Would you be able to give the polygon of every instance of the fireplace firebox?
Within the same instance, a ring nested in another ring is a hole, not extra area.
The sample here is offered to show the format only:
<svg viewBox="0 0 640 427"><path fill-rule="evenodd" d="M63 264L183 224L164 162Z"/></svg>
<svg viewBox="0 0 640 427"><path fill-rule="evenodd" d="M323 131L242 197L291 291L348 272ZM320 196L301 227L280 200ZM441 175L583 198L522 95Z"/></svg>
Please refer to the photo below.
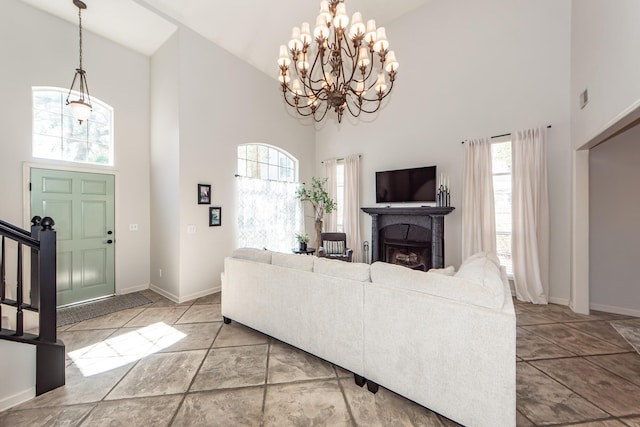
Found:
<svg viewBox="0 0 640 427"><path fill-rule="evenodd" d="M444 268L444 216L456 209L452 207L405 207L401 208L385 207L383 208L363 208L361 209L372 217L372 262L381 261L401 265L413 269L426 271L432 268Z"/></svg>

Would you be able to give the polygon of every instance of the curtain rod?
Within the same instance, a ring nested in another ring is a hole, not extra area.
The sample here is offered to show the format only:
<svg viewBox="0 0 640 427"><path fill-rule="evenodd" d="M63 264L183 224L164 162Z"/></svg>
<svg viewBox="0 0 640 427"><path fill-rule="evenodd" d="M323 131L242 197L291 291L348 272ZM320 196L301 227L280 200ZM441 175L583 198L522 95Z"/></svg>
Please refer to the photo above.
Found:
<svg viewBox="0 0 640 427"><path fill-rule="evenodd" d="M344 158L337 158L334 160L339 161L343 161L346 159ZM326 161L321 161L321 164L324 164L325 162ZM361 156L363 155L358 155L359 158L363 157Z"/></svg>
<svg viewBox="0 0 640 427"><path fill-rule="evenodd" d="M491 140L492 139L498 138L511 135L511 133L506 133L499 135L491 136ZM547 127L548 129L552 127L553 126L549 125ZM463 144L466 142L464 141L460 142Z"/></svg>

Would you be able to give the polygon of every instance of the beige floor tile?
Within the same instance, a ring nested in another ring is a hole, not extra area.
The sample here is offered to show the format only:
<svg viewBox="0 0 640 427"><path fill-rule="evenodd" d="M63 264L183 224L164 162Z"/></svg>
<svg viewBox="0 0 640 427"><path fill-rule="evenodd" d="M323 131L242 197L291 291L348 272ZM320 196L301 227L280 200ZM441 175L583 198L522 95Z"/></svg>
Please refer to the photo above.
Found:
<svg viewBox="0 0 640 427"><path fill-rule="evenodd" d="M206 296L196 299L194 303L195 305L204 304L220 304L221 302L221 292L215 292L217 293L210 294Z"/></svg>
<svg viewBox="0 0 640 427"><path fill-rule="evenodd" d="M336 374L331 364L308 353L278 341L274 341L271 346L269 355L268 378L268 383L272 384L313 379L331 378L335 378Z"/></svg>
<svg viewBox="0 0 640 427"><path fill-rule="evenodd" d="M552 324L548 325L537 325L523 326L523 328L554 343L555 344L578 355L590 355L616 353L622 351L620 347L614 345L594 337L564 324Z"/></svg>
<svg viewBox="0 0 640 427"><path fill-rule="evenodd" d="M111 400L136 397L155 396L179 393L185 393L190 385L193 378L206 354L205 350L155 354L149 356L139 361L113 390L109 394L106 399Z"/></svg>
<svg viewBox="0 0 640 427"><path fill-rule="evenodd" d="M630 427L640 427L640 417L632 417L630 418L626 418L622 420L625 424L626 425Z"/></svg>
<svg viewBox="0 0 640 427"><path fill-rule="evenodd" d="M530 360L571 356L575 356L574 354L529 331L526 329L518 327L517 332L516 352L517 356L524 360Z"/></svg>
<svg viewBox="0 0 640 427"><path fill-rule="evenodd" d="M220 311L220 304L211 304L207 305L191 305L186 312L178 319L177 324L196 323L201 323L219 321L223 321Z"/></svg>
<svg viewBox="0 0 640 427"><path fill-rule="evenodd" d="M528 310L518 314L516 320L517 326L533 325L554 323L554 321L550 318L541 313L533 312Z"/></svg>
<svg viewBox="0 0 640 427"><path fill-rule="evenodd" d="M349 407L357 425L370 427L405 426L425 426L443 427L444 425L439 417L434 413L425 408L381 387L376 394L370 393L366 387L358 387L353 380L341 379L340 382L345 394Z"/></svg>
<svg viewBox="0 0 640 427"><path fill-rule="evenodd" d="M633 347L612 327L609 321L592 321L586 322L567 323L567 326L574 328L600 339L615 345L626 351L634 351Z"/></svg>
<svg viewBox="0 0 640 427"><path fill-rule="evenodd" d="M519 427L534 427L534 424L518 411L517 410L516 417L516 426Z"/></svg>
<svg viewBox="0 0 640 427"><path fill-rule="evenodd" d="M261 344L265 344L269 342L269 337L259 332L241 325L236 322L232 322L231 324L223 324L222 328L218 334L213 344L213 348L250 345Z"/></svg>
<svg viewBox="0 0 640 427"><path fill-rule="evenodd" d="M596 356L588 357L587 360L633 383L638 386L640 386L640 355L634 352L632 353L628 353L613 355Z"/></svg>
<svg viewBox="0 0 640 427"><path fill-rule="evenodd" d="M225 427L236 426L257 427L261 425L262 414L261 414L264 395L264 387L252 387L241 389L191 393L186 396L171 427Z"/></svg>
<svg viewBox="0 0 640 427"><path fill-rule="evenodd" d="M190 391L213 390L227 388L235 388L260 385L265 383L267 366L268 344L250 346L232 347L213 349L209 352L192 385Z"/></svg>
<svg viewBox="0 0 640 427"><path fill-rule="evenodd" d="M171 352L191 350L206 349L210 348L218 332L222 326L222 322L213 322L209 323L185 324L174 324L171 328L185 335L185 336L173 344L166 346L161 346L164 348L160 352Z"/></svg>
<svg viewBox="0 0 640 427"><path fill-rule="evenodd" d="M336 379L300 383L273 385L268 386L265 399L264 422L264 427L309 426L322 425L336 427L353 425L347 409L343 395Z"/></svg>
<svg viewBox="0 0 640 427"><path fill-rule="evenodd" d="M102 400L130 369L132 365L126 365L115 368L96 375L84 376L80 370L73 364L66 368L66 385L39 396L34 399L20 405L15 409L40 408L96 402Z"/></svg>
<svg viewBox="0 0 640 427"><path fill-rule="evenodd" d="M91 404L80 405L56 407L15 411L11 411L0 413L0 426L13 427L55 426L77 426L83 418L95 405Z"/></svg>
<svg viewBox="0 0 640 427"><path fill-rule="evenodd" d="M124 325L128 327L142 327L161 322L172 326L186 311L190 307L186 306L175 306L173 307L151 307L144 310L137 316Z"/></svg>
<svg viewBox="0 0 640 427"><path fill-rule="evenodd" d="M609 413L615 416L637 415L640 410L640 387L633 384L581 358L575 359L562 359L531 362L532 365L544 372Z"/></svg>
<svg viewBox="0 0 640 427"><path fill-rule="evenodd" d="M168 426L179 405L183 397L180 393L179 395L164 396L99 402L83 422L81 426L94 427L132 426L139 427L151 427Z"/></svg>
<svg viewBox="0 0 640 427"><path fill-rule="evenodd" d="M143 311L146 307L137 307L130 309L124 310L87 320L74 324L68 329L70 331L100 329L107 329L120 328Z"/></svg>
<svg viewBox="0 0 640 427"><path fill-rule="evenodd" d="M604 419L610 416L583 398L530 365L526 362L519 362L517 366L517 408L524 416L537 425L542 425L581 422L596 419Z"/></svg>

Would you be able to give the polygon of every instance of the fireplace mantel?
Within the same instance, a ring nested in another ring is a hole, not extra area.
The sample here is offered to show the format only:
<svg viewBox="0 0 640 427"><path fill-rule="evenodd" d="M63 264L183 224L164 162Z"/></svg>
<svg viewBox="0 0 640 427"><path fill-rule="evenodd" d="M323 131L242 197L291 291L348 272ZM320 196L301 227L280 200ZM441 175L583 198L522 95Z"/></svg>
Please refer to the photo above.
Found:
<svg viewBox="0 0 640 427"><path fill-rule="evenodd" d="M431 231L431 268L440 268L444 267L444 216L452 212L456 208L452 207L366 207L360 209L370 215L372 219L371 247L372 251L372 262L384 260L381 254L381 249L382 241L380 235L381 230L389 226L399 224L416 225L422 227Z"/></svg>

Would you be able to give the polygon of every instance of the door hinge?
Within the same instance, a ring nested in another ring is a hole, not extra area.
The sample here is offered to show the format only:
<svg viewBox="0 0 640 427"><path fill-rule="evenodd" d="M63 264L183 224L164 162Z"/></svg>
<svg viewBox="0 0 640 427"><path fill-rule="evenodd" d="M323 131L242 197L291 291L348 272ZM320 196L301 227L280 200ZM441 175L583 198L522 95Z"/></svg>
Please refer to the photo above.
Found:
<svg viewBox="0 0 640 427"><path fill-rule="evenodd" d="M29 191L32 191L32 184L30 181L29 186Z"/></svg>

